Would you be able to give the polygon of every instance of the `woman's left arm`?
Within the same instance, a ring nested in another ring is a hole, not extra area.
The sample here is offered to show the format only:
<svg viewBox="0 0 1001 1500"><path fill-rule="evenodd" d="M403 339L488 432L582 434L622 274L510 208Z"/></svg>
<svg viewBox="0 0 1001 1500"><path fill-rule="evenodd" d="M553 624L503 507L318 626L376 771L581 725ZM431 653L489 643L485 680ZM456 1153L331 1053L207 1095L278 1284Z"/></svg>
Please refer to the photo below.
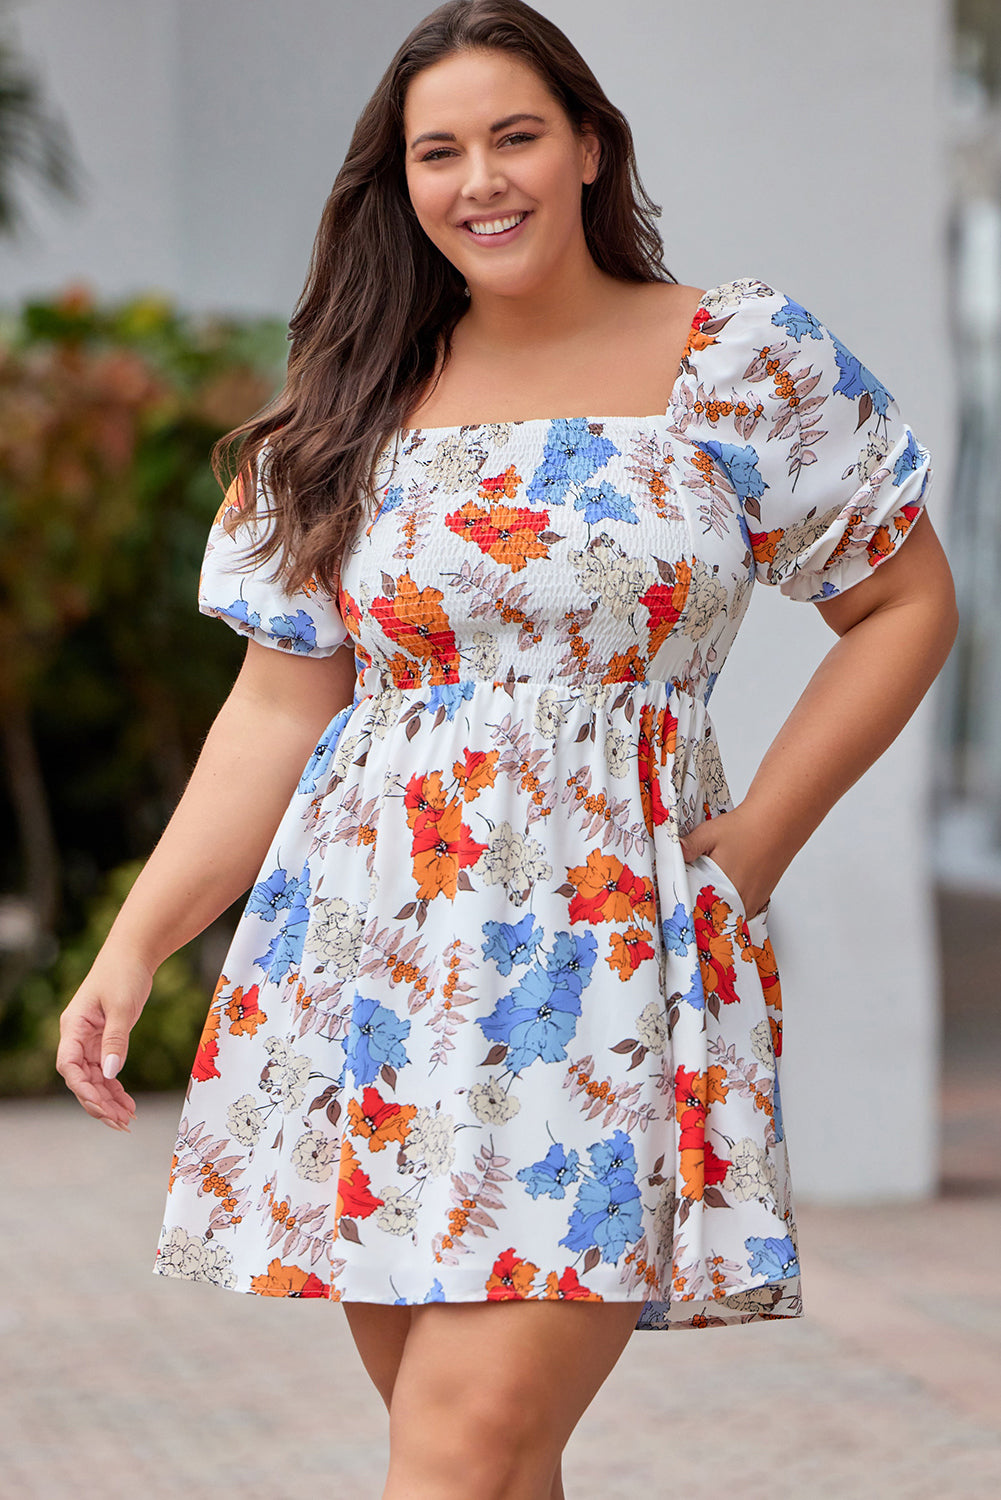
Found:
<svg viewBox="0 0 1001 1500"><path fill-rule="evenodd" d="M723 867L745 901L746 914L754 915L764 906L779 878L835 803L883 753L907 722L942 668L957 634L958 616L952 573L930 519L924 510L915 519L905 543L860 582L815 607L840 639L826 654L764 756L743 800L732 810L697 826L682 840L686 859L706 852Z"/></svg>

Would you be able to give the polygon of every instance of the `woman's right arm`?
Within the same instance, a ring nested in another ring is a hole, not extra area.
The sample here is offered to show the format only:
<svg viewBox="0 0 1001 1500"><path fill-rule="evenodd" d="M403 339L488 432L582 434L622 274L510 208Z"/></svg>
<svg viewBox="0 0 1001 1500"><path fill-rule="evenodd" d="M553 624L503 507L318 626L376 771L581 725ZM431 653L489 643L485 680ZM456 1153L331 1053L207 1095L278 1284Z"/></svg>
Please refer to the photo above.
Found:
<svg viewBox="0 0 1001 1500"><path fill-rule="evenodd" d="M333 716L352 701L356 676L353 650L344 647L327 656L297 656L249 641L243 667L210 730L181 800L121 909L87 977L62 1014L56 1067L85 1110L115 1128L126 1129L136 1106L115 1075L126 1057L129 1035L148 998L155 970L167 957L205 929L252 885L313 748Z"/></svg>

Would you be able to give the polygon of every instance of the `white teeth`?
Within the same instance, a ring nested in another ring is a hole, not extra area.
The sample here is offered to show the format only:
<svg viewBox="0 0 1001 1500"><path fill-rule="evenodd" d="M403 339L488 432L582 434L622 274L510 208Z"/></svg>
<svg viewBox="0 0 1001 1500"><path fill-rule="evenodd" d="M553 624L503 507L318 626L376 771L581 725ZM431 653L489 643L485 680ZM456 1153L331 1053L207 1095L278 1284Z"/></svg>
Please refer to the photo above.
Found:
<svg viewBox="0 0 1001 1500"><path fill-rule="evenodd" d="M501 232L510 228L521 222L528 214L522 213L507 218L485 223L467 223L466 227L476 234L492 234Z"/></svg>

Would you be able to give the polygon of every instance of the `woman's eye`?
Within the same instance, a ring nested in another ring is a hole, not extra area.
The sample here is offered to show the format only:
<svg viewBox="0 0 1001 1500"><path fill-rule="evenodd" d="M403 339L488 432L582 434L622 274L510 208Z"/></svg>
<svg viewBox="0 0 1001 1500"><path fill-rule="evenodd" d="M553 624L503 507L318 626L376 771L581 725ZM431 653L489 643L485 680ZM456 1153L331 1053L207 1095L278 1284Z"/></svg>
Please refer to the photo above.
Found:
<svg viewBox="0 0 1001 1500"><path fill-rule="evenodd" d="M452 154L448 148L436 148L420 159L424 162L431 161ZM501 144L510 141L526 140L530 141L537 138L529 133L517 132L503 138Z"/></svg>

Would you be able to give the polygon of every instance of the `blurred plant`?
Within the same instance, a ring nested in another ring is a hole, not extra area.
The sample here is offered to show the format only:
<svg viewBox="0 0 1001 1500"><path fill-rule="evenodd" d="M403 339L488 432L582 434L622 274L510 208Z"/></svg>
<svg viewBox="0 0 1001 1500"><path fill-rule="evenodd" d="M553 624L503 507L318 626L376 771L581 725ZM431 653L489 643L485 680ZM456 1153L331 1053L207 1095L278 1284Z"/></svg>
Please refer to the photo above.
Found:
<svg viewBox="0 0 1001 1500"><path fill-rule="evenodd" d="M99 894L90 901L84 929L67 942L50 965L33 973L20 987L14 1002L0 1016L0 1094L36 1094L61 1083L54 1067L59 1038L59 1014L85 977L143 863L135 860L110 872ZM188 1075L207 1010L206 985L190 945L166 960L159 968L123 1072L124 1085L130 1089L167 1089Z"/></svg>
<svg viewBox="0 0 1001 1500"><path fill-rule="evenodd" d="M13 995L30 971L50 962L55 935L72 931L103 872L148 851L185 784L193 759L239 664L240 643L196 613L197 576L207 530L222 498L207 459L213 441L268 401L284 372L285 328L279 321L185 316L162 297L147 296L99 307L86 287L76 285L49 301L33 301L0 324L0 715L9 805L0 809L0 850L7 818L17 859L0 854L0 873L6 887L21 887L35 941L8 954L0 972L0 1001Z"/></svg>
<svg viewBox="0 0 1001 1500"><path fill-rule="evenodd" d="M44 104L42 85L30 70L12 33L9 20L4 17L0 34L0 234L14 235L24 219L15 184L20 174L33 176L52 192L67 199L76 200L80 197L81 168L63 119Z"/></svg>

